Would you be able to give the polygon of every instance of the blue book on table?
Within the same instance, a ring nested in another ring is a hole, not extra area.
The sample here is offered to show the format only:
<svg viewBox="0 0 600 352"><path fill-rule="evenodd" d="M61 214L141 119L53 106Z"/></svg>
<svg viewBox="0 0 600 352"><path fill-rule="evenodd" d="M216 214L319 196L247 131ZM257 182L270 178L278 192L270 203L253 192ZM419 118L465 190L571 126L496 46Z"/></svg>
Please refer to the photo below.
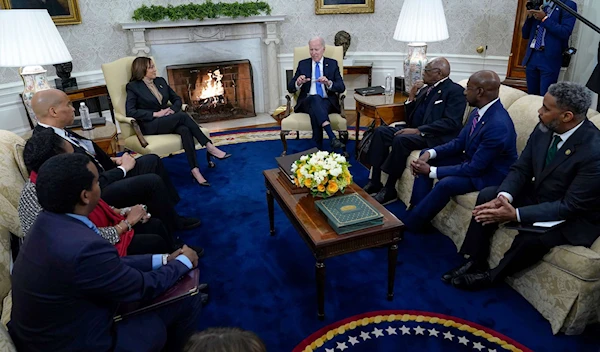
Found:
<svg viewBox="0 0 600 352"><path fill-rule="evenodd" d="M383 214L378 211L368 202L358 194L355 193L347 195L334 197L326 199L315 201L316 207L324 213L333 229L339 234L343 234L383 224Z"/></svg>

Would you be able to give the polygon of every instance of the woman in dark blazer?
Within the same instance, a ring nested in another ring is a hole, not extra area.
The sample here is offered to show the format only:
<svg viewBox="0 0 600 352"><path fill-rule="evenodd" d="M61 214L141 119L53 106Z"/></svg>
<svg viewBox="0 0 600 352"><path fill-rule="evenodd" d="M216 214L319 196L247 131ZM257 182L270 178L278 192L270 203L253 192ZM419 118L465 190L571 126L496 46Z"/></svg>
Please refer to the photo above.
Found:
<svg viewBox="0 0 600 352"><path fill-rule="evenodd" d="M232 156L213 145L187 113L181 111L182 100L167 83L164 78L156 76L157 70L151 59L146 57L137 57L132 64L132 77L126 87L127 94L126 111L127 116L135 118L140 126L142 133L150 135L175 133L181 136L183 146L191 169L191 173L195 180L202 186L211 186L200 172L197 161L194 138L202 145L206 147L207 153L219 159L224 159ZM170 101L171 106L167 105Z"/></svg>

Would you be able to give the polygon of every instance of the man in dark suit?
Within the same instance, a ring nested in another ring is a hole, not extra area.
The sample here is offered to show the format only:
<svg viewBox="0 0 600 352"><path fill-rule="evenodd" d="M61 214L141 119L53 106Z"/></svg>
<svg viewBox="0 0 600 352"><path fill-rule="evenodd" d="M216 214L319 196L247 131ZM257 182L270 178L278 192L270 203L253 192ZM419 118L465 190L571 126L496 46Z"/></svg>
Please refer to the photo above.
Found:
<svg viewBox="0 0 600 352"><path fill-rule="evenodd" d="M32 107L39 121L38 125L34 128L34 132L48 128L52 128L55 133L71 143L76 153L86 154L100 172L99 182L102 189L102 197L107 203L120 208L135 204L146 204L150 212L165 222L170 230L178 230L191 229L200 225L200 219L180 217L174 210L175 205L180 199L160 158L155 154L145 155L135 159L127 153L117 158L111 158L94 142L67 129L66 126L72 124L74 119L74 109L67 95L59 90L51 89L37 92L32 99Z"/></svg>
<svg viewBox="0 0 600 352"><path fill-rule="evenodd" d="M529 39L527 50L522 65L526 67L526 75L528 94L545 95L550 85L557 82L562 62L562 54L568 46L568 42L573 30L576 18L550 1L547 6L537 9L528 10L528 17L525 21L522 28L522 39ZM575 2L570 0L563 0L564 3L577 12L577 6Z"/></svg>
<svg viewBox="0 0 600 352"><path fill-rule="evenodd" d="M293 93L300 91L294 111L309 114L313 131L312 138L319 148L322 149L323 137L322 129L326 132L329 138L332 148L343 148L344 144L336 138L331 127L328 115L332 113L340 113L339 94L345 92L345 86L339 70L337 61L323 56L325 49L325 41L318 36L309 41L310 59L304 59L299 62L294 76L288 84L288 92Z"/></svg>
<svg viewBox="0 0 600 352"><path fill-rule="evenodd" d="M566 244L590 247L600 233L600 169L600 131L585 117L591 102L591 92L581 85L569 82L560 82L550 86L539 112L540 122L530 136L526 146L517 162L512 166L507 176L499 187L489 187L480 192L470 225L460 252L469 257L467 262L443 275L442 280L462 289L481 289L489 286L536 263L555 246ZM499 224L508 221L516 221L523 224L547 221L565 221L562 225L552 228L541 234L521 230L497 267L489 270L487 264L490 248L490 241Z"/></svg>
<svg viewBox="0 0 600 352"><path fill-rule="evenodd" d="M412 151L433 147L448 142L457 136L462 127L462 120L466 106L464 89L449 78L450 66L446 58L435 58L428 63L423 71L423 81L415 84L409 93L409 98L405 104L405 109L407 118L405 126L398 127L380 126L375 131L368 154L372 169L371 179L364 188L367 193L374 194L377 201L385 205L397 199L395 185L405 168L406 160ZM390 175L384 188L381 182L381 170Z"/></svg>
<svg viewBox="0 0 600 352"><path fill-rule="evenodd" d="M25 240L14 266L12 274L12 289L13 305L8 330L19 351L158 351L164 348L169 351L180 351L187 338L193 333L201 308L199 295L192 296L158 309L114 323L113 318L120 303L152 300L166 291L191 269L197 266L198 258L195 252L186 246L169 255L140 255L120 257L114 246L100 236L97 228L87 217L100 199L99 175L94 164L84 155L76 153L53 156L41 166L36 183L38 199L43 209Z"/></svg>
<svg viewBox="0 0 600 352"><path fill-rule="evenodd" d="M423 152L419 159L410 163L415 177L411 200L412 210L409 216L404 222L408 229L418 231L430 222L436 214L444 208L452 196L478 191L490 186L498 186L507 174L511 165L517 160L516 134L513 122L499 100L500 79L494 71L478 71L471 76L464 92L469 105L475 107L467 123L460 133L458 137L447 143ZM433 187L436 177L440 181Z"/></svg>

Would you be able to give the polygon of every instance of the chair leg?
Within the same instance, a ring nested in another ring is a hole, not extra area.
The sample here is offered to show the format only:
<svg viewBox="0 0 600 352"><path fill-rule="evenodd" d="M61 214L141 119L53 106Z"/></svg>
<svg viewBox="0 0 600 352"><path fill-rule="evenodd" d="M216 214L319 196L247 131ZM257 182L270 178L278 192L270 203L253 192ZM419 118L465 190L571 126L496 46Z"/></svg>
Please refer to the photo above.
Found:
<svg viewBox="0 0 600 352"><path fill-rule="evenodd" d="M209 152L208 154L208 150L206 153L206 156L209 168L214 168L216 166L214 162L211 160L211 156Z"/></svg>
<svg viewBox="0 0 600 352"><path fill-rule="evenodd" d="M339 134L339 138L342 142L344 145L343 152L344 150L344 156L347 158L349 158L349 154L347 151L347 147L349 136L348 131L339 131L338 134Z"/></svg>
<svg viewBox="0 0 600 352"><path fill-rule="evenodd" d="M287 153L287 143L286 136L290 131L281 130L280 135L283 147L283 151L281 155L281 156L285 156Z"/></svg>
<svg viewBox="0 0 600 352"><path fill-rule="evenodd" d="M301 139L299 137L299 131L296 131L296 140L297 140Z"/></svg>

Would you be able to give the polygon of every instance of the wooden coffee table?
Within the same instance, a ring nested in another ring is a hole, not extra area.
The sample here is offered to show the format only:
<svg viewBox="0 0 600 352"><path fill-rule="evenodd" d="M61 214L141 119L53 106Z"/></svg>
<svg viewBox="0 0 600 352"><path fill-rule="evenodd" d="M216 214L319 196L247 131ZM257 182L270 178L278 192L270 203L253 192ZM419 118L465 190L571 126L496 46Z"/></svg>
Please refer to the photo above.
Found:
<svg viewBox="0 0 600 352"><path fill-rule="evenodd" d="M324 315L325 259L340 255L354 252L364 249L382 246L388 246L388 288L387 299L392 301L394 294L394 283L398 250L398 244L403 238L404 226L402 222L354 183L346 189L346 194L356 193L365 199L384 215L384 224L342 235L338 235L329 225L325 216L316 209L313 196L309 193L291 194L289 181L279 177L280 169L263 170L265 182L270 225L270 235L275 235L274 222L274 199L278 203L316 258L316 280L318 303L318 318L323 321Z"/></svg>

